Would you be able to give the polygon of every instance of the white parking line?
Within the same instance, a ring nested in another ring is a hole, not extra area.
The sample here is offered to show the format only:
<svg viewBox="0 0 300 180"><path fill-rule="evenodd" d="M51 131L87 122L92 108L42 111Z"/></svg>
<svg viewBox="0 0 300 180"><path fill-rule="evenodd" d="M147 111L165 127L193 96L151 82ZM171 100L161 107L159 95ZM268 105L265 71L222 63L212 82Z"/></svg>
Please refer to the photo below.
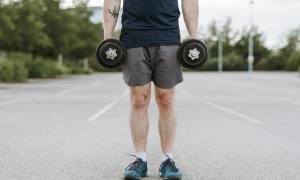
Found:
<svg viewBox="0 0 300 180"><path fill-rule="evenodd" d="M231 115L236 116L240 118L249 122L261 125L265 124L264 123L260 121L253 118L249 117L246 115L238 112L232 109L227 108L210 101L204 99L206 99L206 98L202 96L199 97L205 100L205 103L211 107L223 112L224 112ZM189 96L193 96L193 94L186 90L182 87L178 90L184 95Z"/></svg>
<svg viewBox="0 0 300 180"><path fill-rule="evenodd" d="M178 89L183 95L188 96L192 96L192 94L188 91L181 87L178 88Z"/></svg>
<svg viewBox="0 0 300 180"><path fill-rule="evenodd" d="M247 92L249 91L243 90L235 87L233 88L227 89L233 93L235 93L239 94L243 96L247 96L246 97L248 96L251 97L252 96L259 97L260 95L256 93L252 92Z"/></svg>
<svg viewBox="0 0 300 180"><path fill-rule="evenodd" d="M27 102L33 99L29 98L24 98L22 99L12 100L1 102L0 101L0 106L2 106L14 104L20 103Z"/></svg>
<svg viewBox="0 0 300 180"><path fill-rule="evenodd" d="M216 104L212 102L206 102L207 105L216 109L232 115L236 116L249 122L261 125L265 124L264 123L260 121L247 116L232 109L227 108Z"/></svg>
<svg viewBox="0 0 300 180"><path fill-rule="evenodd" d="M129 93L129 89L128 89L124 91L121 96L120 96L116 99L111 102L105 106L96 113L89 118L88 121L92 122L93 121L94 121L101 116L106 112L112 108L114 106L119 103L120 100Z"/></svg>
<svg viewBox="0 0 300 180"><path fill-rule="evenodd" d="M69 89L66 89L56 93L56 95L64 95L72 93L81 92L79 91L86 90L88 88L92 88L104 83L115 81L113 80L120 77L117 76L115 77L113 77L105 79L101 81L96 82L92 84L84 85L77 86Z"/></svg>

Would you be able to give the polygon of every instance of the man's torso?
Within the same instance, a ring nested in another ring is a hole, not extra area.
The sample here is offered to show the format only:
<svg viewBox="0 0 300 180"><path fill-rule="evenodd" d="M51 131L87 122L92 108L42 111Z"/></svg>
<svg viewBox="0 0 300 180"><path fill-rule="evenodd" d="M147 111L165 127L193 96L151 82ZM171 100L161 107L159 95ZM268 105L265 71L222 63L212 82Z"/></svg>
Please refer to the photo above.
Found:
<svg viewBox="0 0 300 180"><path fill-rule="evenodd" d="M122 30L121 34L120 39L125 45L128 48L147 46L172 45L176 45L180 43L180 38L179 25L178 21L180 14L177 0L124 0L123 8L122 23Z"/></svg>

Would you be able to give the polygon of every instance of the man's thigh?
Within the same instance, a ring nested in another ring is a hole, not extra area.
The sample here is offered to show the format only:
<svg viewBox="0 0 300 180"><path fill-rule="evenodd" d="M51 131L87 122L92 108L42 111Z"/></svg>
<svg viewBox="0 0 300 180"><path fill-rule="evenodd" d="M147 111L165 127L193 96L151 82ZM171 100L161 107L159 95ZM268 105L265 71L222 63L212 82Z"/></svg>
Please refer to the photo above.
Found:
<svg viewBox="0 0 300 180"><path fill-rule="evenodd" d="M131 87L136 86L143 86L147 84L151 81L152 69L151 61L150 57L146 51L146 49L142 47L138 47L140 48L132 48L127 50L127 59L125 63L124 63L122 67L123 75L123 79L126 84Z"/></svg>
<svg viewBox="0 0 300 180"><path fill-rule="evenodd" d="M183 81L181 66L177 59L177 54L178 46L174 45L172 46L166 46L146 47L132 48L127 50L127 60L122 66L124 82L129 86L143 86L147 84L152 81L154 82L155 86L164 89L170 89L174 87L179 83Z"/></svg>
<svg viewBox="0 0 300 180"><path fill-rule="evenodd" d="M161 46L158 48L156 50L155 56L154 56L152 80L156 86L157 87L163 89L170 89L174 87L183 81L183 78L181 66L177 59L177 51L179 47L179 46L175 45L172 45L168 46Z"/></svg>

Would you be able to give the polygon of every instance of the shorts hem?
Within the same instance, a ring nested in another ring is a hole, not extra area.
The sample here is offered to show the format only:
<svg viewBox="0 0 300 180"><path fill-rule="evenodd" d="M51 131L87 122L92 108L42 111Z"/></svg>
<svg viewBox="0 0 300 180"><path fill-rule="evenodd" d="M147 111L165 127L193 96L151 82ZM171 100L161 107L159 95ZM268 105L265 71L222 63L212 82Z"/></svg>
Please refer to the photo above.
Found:
<svg viewBox="0 0 300 180"><path fill-rule="evenodd" d="M124 80L125 84L130 87L140 86L144 86L152 82L150 81L152 80L146 81L148 82L138 83L131 83L127 81Z"/></svg>
<svg viewBox="0 0 300 180"><path fill-rule="evenodd" d="M153 81L154 85L159 88L162 89L172 89L173 88L184 81L183 79L179 81L177 81L167 86L163 85L158 85L160 84Z"/></svg>

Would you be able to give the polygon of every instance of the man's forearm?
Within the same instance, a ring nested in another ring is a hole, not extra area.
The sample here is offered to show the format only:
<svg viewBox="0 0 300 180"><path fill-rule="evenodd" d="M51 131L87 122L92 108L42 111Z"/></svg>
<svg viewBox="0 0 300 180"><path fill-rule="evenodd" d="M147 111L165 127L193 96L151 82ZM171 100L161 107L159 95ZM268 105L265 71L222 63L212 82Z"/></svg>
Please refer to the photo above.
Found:
<svg viewBox="0 0 300 180"><path fill-rule="evenodd" d="M182 0L182 9L185 23L189 34L191 38L197 38L198 34L198 27L199 11L199 7L198 0Z"/></svg>
<svg viewBox="0 0 300 180"><path fill-rule="evenodd" d="M103 21L104 35L104 39L111 38L112 38L113 33L116 25L119 13L121 2L121 0L104 0L103 13Z"/></svg>

